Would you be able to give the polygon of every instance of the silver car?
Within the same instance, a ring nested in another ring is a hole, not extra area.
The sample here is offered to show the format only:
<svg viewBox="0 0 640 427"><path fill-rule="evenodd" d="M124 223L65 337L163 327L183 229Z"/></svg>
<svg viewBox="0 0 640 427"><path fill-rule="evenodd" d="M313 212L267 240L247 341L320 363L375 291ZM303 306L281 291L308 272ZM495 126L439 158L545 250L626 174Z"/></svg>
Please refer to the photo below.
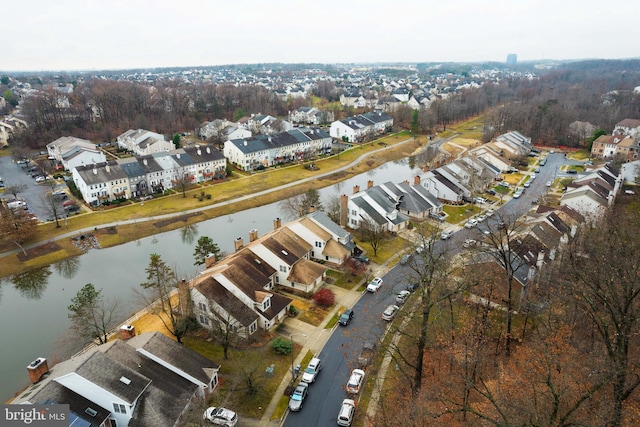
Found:
<svg viewBox="0 0 640 427"><path fill-rule="evenodd" d="M298 411L302 408L304 401L307 396L308 392L308 384L304 382L300 382L290 397L289 404L289 411Z"/></svg>

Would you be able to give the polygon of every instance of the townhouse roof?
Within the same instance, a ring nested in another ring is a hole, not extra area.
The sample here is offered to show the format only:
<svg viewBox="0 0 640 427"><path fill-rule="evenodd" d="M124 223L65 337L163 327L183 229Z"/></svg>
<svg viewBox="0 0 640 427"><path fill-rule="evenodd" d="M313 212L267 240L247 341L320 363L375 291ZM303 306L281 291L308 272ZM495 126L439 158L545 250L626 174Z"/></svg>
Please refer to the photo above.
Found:
<svg viewBox="0 0 640 427"><path fill-rule="evenodd" d="M312 232L323 241L326 242L331 239L331 234L317 223L310 218L305 216L298 221L301 224Z"/></svg>
<svg viewBox="0 0 640 427"><path fill-rule="evenodd" d="M134 178L143 176L147 173L140 163L135 157L130 157L132 158L119 159L116 161L117 163L127 175L130 178Z"/></svg>
<svg viewBox="0 0 640 427"><path fill-rule="evenodd" d="M213 161L223 160L225 158L223 153L211 144L205 145L184 147L183 149L186 154L191 158L194 163L203 163Z"/></svg>
<svg viewBox="0 0 640 427"><path fill-rule="evenodd" d="M602 206L608 206L608 202L606 198L603 197L593 190L593 188L589 186L585 186L573 191L567 192L563 195L561 199L561 203L584 197L586 197L599 204Z"/></svg>
<svg viewBox="0 0 640 427"><path fill-rule="evenodd" d="M281 313L283 309L293 302L293 299L284 296L274 292L271 296L270 307L266 310L260 313L262 316L271 321L271 320L275 319L277 315Z"/></svg>
<svg viewBox="0 0 640 427"><path fill-rule="evenodd" d="M152 383L151 379L143 375L137 371L106 355L100 351L95 351L81 364L74 370L75 374L111 393L129 404L134 404L148 386ZM65 386L64 377L59 377L54 380Z"/></svg>
<svg viewBox="0 0 640 427"><path fill-rule="evenodd" d="M273 274L277 271L248 248L244 248L233 254L224 265L220 266L225 268L219 273L234 284L237 288L254 301L256 301L256 291L262 291L271 284Z"/></svg>
<svg viewBox="0 0 640 427"><path fill-rule="evenodd" d="M34 404L68 404L71 413L90 424L84 424L78 423L78 425L99 426L106 422L112 412L105 408L75 392L61 385L54 381L50 381L38 391L36 399L32 400ZM71 415L71 421L75 418Z"/></svg>
<svg viewBox="0 0 640 427"><path fill-rule="evenodd" d="M209 300L213 300L218 304L243 326L248 327L258 319L258 314L246 305L222 285L213 277L209 276L203 281L198 283L195 287L199 292Z"/></svg>
<svg viewBox="0 0 640 427"><path fill-rule="evenodd" d="M75 146L69 150L65 152L61 156L63 160L68 161L78 156L86 153L90 154L99 155L96 157L101 158L105 156L99 156L103 153L97 149L80 146Z"/></svg>
<svg viewBox="0 0 640 427"><path fill-rule="evenodd" d="M316 212L308 213L307 217L319 224L324 228L328 230L333 234L337 236L341 239L347 239L350 233L348 231L341 227L330 219L325 212L321 211L314 211Z"/></svg>
<svg viewBox="0 0 640 427"><path fill-rule="evenodd" d="M431 171L433 175L434 179L435 179L441 183L446 187L457 194L461 194L463 193L463 189L455 183L453 182L442 174L438 169L434 169L436 170Z"/></svg>
<svg viewBox="0 0 640 427"><path fill-rule="evenodd" d="M640 127L640 120L628 118L626 118L616 124L616 127L635 128L636 128Z"/></svg>
<svg viewBox="0 0 640 427"><path fill-rule="evenodd" d="M344 245L330 238L326 243L323 249L322 254L330 257L339 259L343 259L348 256L351 250Z"/></svg>
<svg viewBox="0 0 640 427"><path fill-rule="evenodd" d="M359 208L364 211L371 220L378 225L383 225L387 223L387 219L383 216L375 209L362 197L356 197L351 199L354 204Z"/></svg>
<svg viewBox="0 0 640 427"><path fill-rule="evenodd" d="M95 144L87 140L71 136L65 136L57 139L51 143L47 144L47 148L54 148L60 150L61 152L66 149L68 150L76 146L82 146L88 148L95 148Z"/></svg>
<svg viewBox="0 0 640 427"><path fill-rule="evenodd" d="M299 139L301 133L292 134L290 131L266 135L257 135L247 138L239 139L235 139L228 141L245 154L285 147L301 143Z"/></svg>
<svg viewBox="0 0 640 427"><path fill-rule="evenodd" d="M531 229L531 233L539 240L545 245L549 248L554 248L559 245L562 234L548 223L543 221L535 223Z"/></svg>
<svg viewBox="0 0 640 427"><path fill-rule="evenodd" d="M184 149L177 149L179 150L174 150L170 152L170 154L174 162L179 166L184 168L195 164L194 160L186 153Z"/></svg>
<svg viewBox="0 0 640 427"><path fill-rule="evenodd" d="M152 333L140 334L127 340L128 345L135 348L137 352L152 355L160 359L173 367L205 384L209 382L212 376L213 371L219 369L220 365L194 351L185 351L183 346L167 336L157 331Z"/></svg>
<svg viewBox="0 0 640 427"><path fill-rule="evenodd" d="M527 235L522 238L517 238L516 243L513 247L514 252L528 265L534 267L537 265L538 257L542 252L544 261L548 259L548 247L545 245L533 235Z"/></svg>
<svg viewBox="0 0 640 427"><path fill-rule="evenodd" d="M87 185L92 185L99 184L119 179L125 179L129 177L122 168L114 161L109 162L103 162L90 165L85 165L77 166L76 170L86 184Z"/></svg>
<svg viewBox="0 0 640 427"><path fill-rule="evenodd" d="M555 211L549 213L546 217L546 219L552 227L553 227L560 233L564 235L569 233L571 229L558 215Z"/></svg>
<svg viewBox="0 0 640 427"><path fill-rule="evenodd" d="M301 283L307 285L312 285L317 279L325 274L328 268L315 262L303 258L294 264L289 273L287 280L297 283Z"/></svg>
<svg viewBox="0 0 640 427"><path fill-rule="evenodd" d="M179 167L179 165L174 159L168 152L159 152L151 154L151 155L162 168L164 170L171 170L175 169Z"/></svg>
<svg viewBox="0 0 640 427"><path fill-rule="evenodd" d="M285 227L277 230L272 234L267 237L261 242L263 246L270 250L271 252L288 265L292 265L307 255L311 249L311 245L299 237L292 231L289 228Z"/></svg>
<svg viewBox="0 0 640 427"><path fill-rule="evenodd" d="M160 172L164 170L162 167L155 159L152 155L144 155L137 158L141 167L145 172L145 174L150 173L156 172Z"/></svg>
<svg viewBox="0 0 640 427"><path fill-rule="evenodd" d="M174 425L190 402L197 390L198 385L178 373L183 367L180 363L172 364L173 368L165 366L153 359L153 356L167 356L171 350L173 359L184 356L186 360L191 356L201 356L174 341L173 345L166 340L173 341L159 332L155 332L136 336L128 341L117 340L97 348L108 357L135 370L150 379L150 386L145 389L137 403L128 426L169 425ZM157 335L162 335L165 339L167 349L163 355L141 352L140 346L130 340L140 337L141 341ZM217 365L207 359L207 366ZM203 383L207 384L208 380Z"/></svg>

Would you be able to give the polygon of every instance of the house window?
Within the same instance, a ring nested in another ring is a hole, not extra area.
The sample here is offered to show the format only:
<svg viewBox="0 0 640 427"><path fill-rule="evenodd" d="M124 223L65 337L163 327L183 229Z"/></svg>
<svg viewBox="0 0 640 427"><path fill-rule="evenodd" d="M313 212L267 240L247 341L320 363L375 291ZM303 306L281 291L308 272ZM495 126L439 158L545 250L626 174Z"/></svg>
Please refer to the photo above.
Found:
<svg viewBox="0 0 640 427"><path fill-rule="evenodd" d="M263 303L263 310L264 310L268 309L271 305L270 302L270 298L267 298Z"/></svg>
<svg viewBox="0 0 640 427"><path fill-rule="evenodd" d="M318 241L315 242L315 247L321 248L322 246L322 242Z"/></svg>
<svg viewBox="0 0 640 427"><path fill-rule="evenodd" d="M199 315L199 322L204 325L209 326L209 318L203 315Z"/></svg>
<svg viewBox="0 0 640 427"><path fill-rule="evenodd" d="M286 273L287 271L287 266L283 265L280 265L279 270L280 268L280 272Z"/></svg>
<svg viewBox="0 0 640 427"><path fill-rule="evenodd" d="M201 302L199 302L198 305L200 310L204 312L207 312L207 307L205 303Z"/></svg>
<svg viewBox="0 0 640 427"><path fill-rule="evenodd" d="M115 403L113 404L114 410L115 411L113 412L126 414L126 406L121 404Z"/></svg>

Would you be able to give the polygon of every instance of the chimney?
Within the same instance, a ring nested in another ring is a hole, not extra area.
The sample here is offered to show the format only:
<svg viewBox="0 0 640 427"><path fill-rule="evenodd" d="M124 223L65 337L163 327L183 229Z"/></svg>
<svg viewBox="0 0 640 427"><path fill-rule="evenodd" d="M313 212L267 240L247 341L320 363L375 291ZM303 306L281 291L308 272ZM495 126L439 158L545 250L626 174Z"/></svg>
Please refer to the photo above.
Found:
<svg viewBox="0 0 640 427"><path fill-rule="evenodd" d="M344 194L342 196L341 194L340 215L340 226L344 228L345 227L347 226L348 208L348 196Z"/></svg>
<svg viewBox="0 0 640 427"><path fill-rule="evenodd" d="M309 209L308 213L312 213L316 211L316 209L315 205L311 205L309 208Z"/></svg>
<svg viewBox="0 0 640 427"><path fill-rule="evenodd" d="M32 384L36 384L43 376L49 372L47 361L45 358L39 357L27 366L28 373Z"/></svg>
<svg viewBox="0 0 640 427"><path fill-rule="evenodd" d="M97 169L94 165L93 171L94 175L97 175Z"/></svg>
<svg viewBox="0 0 640 427"><path fill-rule="evenodd" d="M258 230L254 228L255 229L250 230L249 233L249 242L253 242L253 241L257 240L258 236Z"/></svg>
<svg viewBox="0 0 640 427"><path fill-rule="evenodd" d="M143 163L146 167L148 164L148 163L147 159L143 159Z"/></svg>
<svg viewBox="0 0 640 427"><path fill-rule="evenodd" d="M201 155L201 151L199 148L195 151L197 151L197 155L200 156Z"/></svg>
<svg viewBox="0 0 640 427"><path fill-rule="evenodd" d="M542 250L538 253L537 261L536 262L536 266L538 269L538 270L542 268L544 262L545 252L546 251Z"/></svg>
<svg viewBox="0 0 640 427"><path fill-rule="evenodd" d="M356 184L353 188L353 194L357 194L360 190L360 187L357 185Z"/></svg>
<svg viewBox="0 0 640 427"><path fill-rule="evenodd" d="M183 278L178 285L179 297L180 301L179 302L179 308L182 314L188 316L192 316L193 314L192 300L190 296L190 291L189 282Z"/></svg>
<svg viewBox="0 0 640 427"><path fill-rule="evenodd" d="M135 326L131 325L124 325L120 327L120 339L124 341L136 336Z"/></svg>
<svg viewBox="0 0 640 427"><path fill-rule="evenodd" d="M369 189L373 187L374 182L373 180L369 180L367 183L367 188Z"/></svg>
<svg viewBox="0 0 640 427"><path fill-rule="evenodd" d="M206 149L207 153L210 154L211 152L211 147L207 146Z"/></svg>
<svg viewBox="0 0 640 427"><path fill-rule="evenodd" d="M245 140L247 139L243 140L243 144L246 148L247 145L247 141Z"/></svg>
<svg viewBox="0 0 640 427"><path fill-rule="evenodd" d="M110 173L110 167L107 163L105 166L105 168L107 173Z"/></svg>
<svg viewBox="0 0 640 427"><path fill-rule="evenodd" d="M242 238L243 237L239 237L235 239L234 243L235 251L238 251L244 247L244 242Z"/></svg>
<svg viewBox="0 0 640 427"><path fill-rule="evenodd" d="M281 227L281 218L277 217L273 222L274 230L276 230Z"/></svg>
<svg viewBox="0 0 640 427"><path fill-rule="evenodd" d="M414 178L414 185L420 185L421 183L421 179L419 175L416 175Z"/></svg>

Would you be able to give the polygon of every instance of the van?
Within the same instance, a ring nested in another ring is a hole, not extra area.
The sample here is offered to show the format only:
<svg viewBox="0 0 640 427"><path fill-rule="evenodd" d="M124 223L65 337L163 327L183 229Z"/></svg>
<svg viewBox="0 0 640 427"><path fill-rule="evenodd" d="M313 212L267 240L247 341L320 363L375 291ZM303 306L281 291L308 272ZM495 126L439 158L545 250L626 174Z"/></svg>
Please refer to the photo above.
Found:
<svg viewBox="0 0 640 427"><path fill-rule="evenodd" d="M14 200L7 203L7 207L11 209L18 209L23 208L21 209L27 210L28 208L26 202L18 200Z"/></svg>

